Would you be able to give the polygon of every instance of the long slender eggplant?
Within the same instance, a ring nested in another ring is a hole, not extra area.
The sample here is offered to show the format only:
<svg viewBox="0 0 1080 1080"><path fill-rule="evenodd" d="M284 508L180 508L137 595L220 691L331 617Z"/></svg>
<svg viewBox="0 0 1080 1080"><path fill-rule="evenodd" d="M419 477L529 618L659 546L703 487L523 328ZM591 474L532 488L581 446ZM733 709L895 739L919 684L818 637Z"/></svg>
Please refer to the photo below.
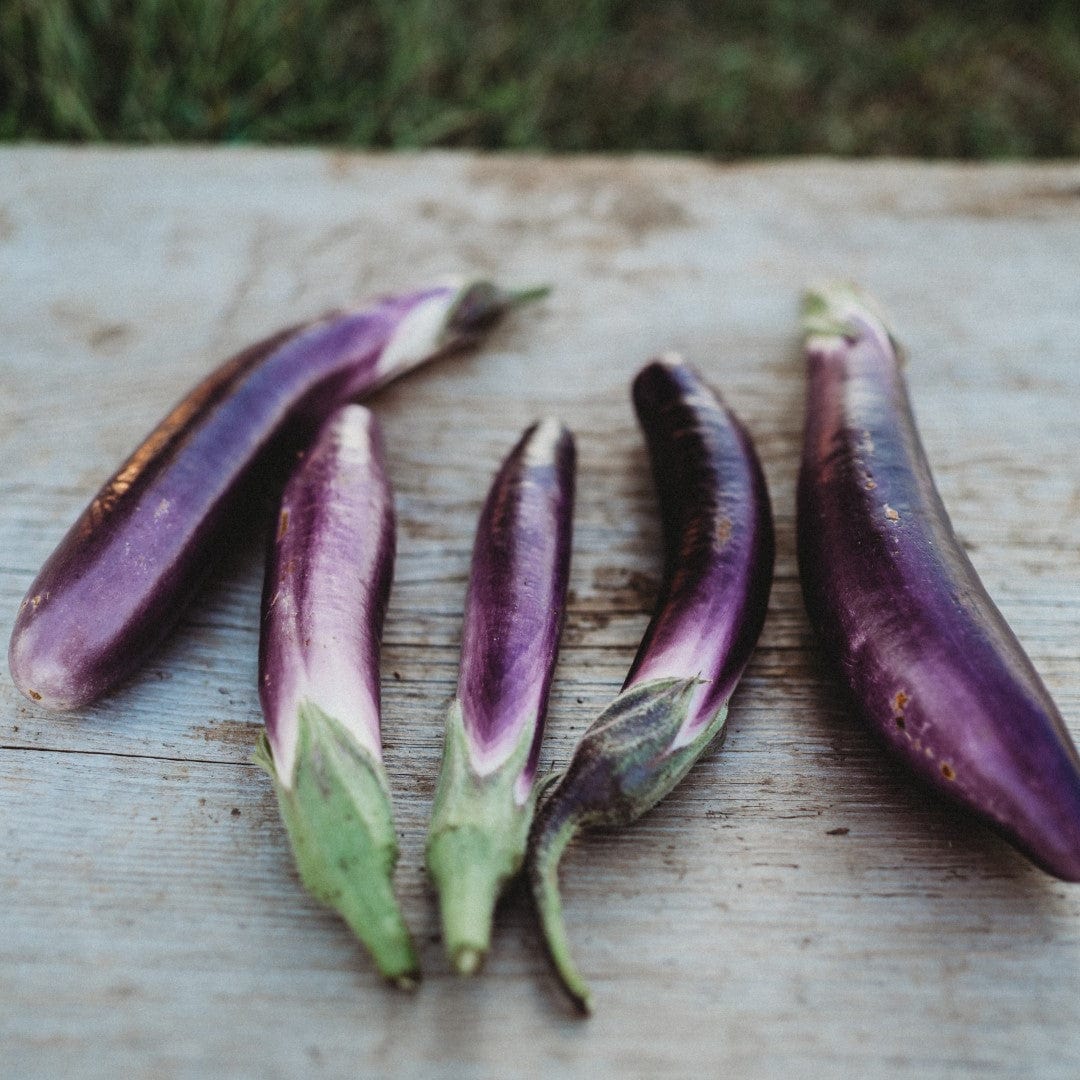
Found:
<svg viewBox="0 0 1080 1080"><path fill-rule="evenodd" d="M391 876L397 855L389 789L381 754L379 644L391 584L395 547L394 513L380 432L372 414L360 405L348 405L332 414L286 484L265 578L259 664L259 690L266 726L255 756L272 778L301 879L315 897L337 910L369 949L384 976L404 987L414 986L420 974L415 950L392 890Z"/></svg>
<svg viewBox="0 0 1080 1080"><path fill-rule="evenodd" d="M115 686L143 662L175 623L249 505L255 479L283 444L304 438L333 408L367 393L430 358L476 339L510 304L534 294L504 294L485 282L435 287L382 300L362 310L333 314L275 335L235 356L201 383L171 411L100 490L41 569L19 609L9 648L9 667L16 686L37 703L53 709L78 709Z"/></svg>
<svg viewBox="0 0 1080 1080"><path fill-rule="evenodd" d="M1033 665L982 584L956 536L936 488L915 424L903 378L898 347L873 302L849 286L833 285L808 294L804 306L808 384L803 455L798 488L798 559L807 611L823 645L865 719L904 762L934 788L976 812L1047 872L1069 881L1080 881L1080 758L1062 718Z"/></svg>
<svg viewBox="0 0 1080 1080"><path fill-rule="evenodd" d="M537 812L528 857L531 883L548 950L561 983L580 1012L590 1011L589 991L569 955L558 889L558 864L569 842L583 826L629 824L666 796L723 730L731 696L749 659L763 625L772 578L775 539L764 475L747 432L711 389L676 356L648 364L634 380L633 399L647 441L663 524L664 578L656 608L620 694L585 732L564 774Z"/></svg>
<svg viewBox="0 0 1080 1080"><path fill-rule="evenodd" d="M479 519L466 604L458 691L448 711L444 753L427 846L427 865L439 892L444 942L454 968L465 975L476 971L489 949L494 905L504 885L521 867L536 800L535 780L547 704L564 614L570 560L575 464L573 436L557 421L550 419L531 425L508 456L495 478Z"/></svg>

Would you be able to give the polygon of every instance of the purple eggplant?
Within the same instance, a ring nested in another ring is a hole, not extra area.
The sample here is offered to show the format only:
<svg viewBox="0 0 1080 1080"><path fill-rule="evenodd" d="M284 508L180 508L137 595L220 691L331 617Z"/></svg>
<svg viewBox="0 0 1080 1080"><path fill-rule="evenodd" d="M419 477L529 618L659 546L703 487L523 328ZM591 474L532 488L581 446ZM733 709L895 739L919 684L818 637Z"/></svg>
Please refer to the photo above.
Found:
<svg viewBox="0 0 1080 1080"><path fill-rule="evenodd" d="M442 286L384 299L363 310L334 314L280 333L234 357L195 388L162 421L97 494L43 566L19 609L9 647L9 667L16 686L36 702L52 709L74 709L93 701L135 670L175 624L248 506L267 463L289 443L297 444L334 408L370 391L432 357L476 338L509 304L535 294L506 294L485 283Z"/></svg>
<svg viewBox="0 0 1080 1080"><path fill-rule="evenodd" d="M394 513L380 433L373 415L360 405L348 405L331 414L286 485L265 577L259 663L259 689L266 727L255 756L272 778L300 877L314 897L338 911L370 951L384 976L404 988L415 986L420 974L413 944L392 891L391 876L397 857L390 794L381 754L379 644L391 584L395 547Z"/></svg>
<svg viewBox="0 0 1080 1080"><path fill-rule="evenodd" d="M620 694L585 732L565 772L538 811L529 844L529 874L548 950L563 987L581 1012L590 1010L589 992L569 955L558 889L558 864L568 843L583 826L629 824L669 793L724 728L730 699L761 632L771 586L775 541L764 475L746 430L698 375L674 356L647 364L632 386L635 406L646 437L663 524L664 574L658 604Z"/></svg>
<svg viewBox="0 0 1080 1080"><path fill-rule="evenodd" d="M453 967L465 975L477 970L490 946L493 909L503 886L521 867L536 800L535 779L549 691L556 660L569 574L576 455L572 436L558 421L550 419L531 425L508 456L495 478L479 519L466 604L458 691L448 711L444 752L427 845L427 865L439 892L444 942Z"/></svg>
<svg viewBox="0 0 1080 1080"><path fill-rule="evenodd" d="M1045 870L1065 880L1080 881L1080 758L1059 712L1022 647L985 590L955 534L934 483L909 404L895 341L872 302L849 286L837 285L809 293L804 307L808 385L803 455L798 488L798 558L806 608L824 649L846 685L858 710L891 750L935 789L973 810Z"/></svg>

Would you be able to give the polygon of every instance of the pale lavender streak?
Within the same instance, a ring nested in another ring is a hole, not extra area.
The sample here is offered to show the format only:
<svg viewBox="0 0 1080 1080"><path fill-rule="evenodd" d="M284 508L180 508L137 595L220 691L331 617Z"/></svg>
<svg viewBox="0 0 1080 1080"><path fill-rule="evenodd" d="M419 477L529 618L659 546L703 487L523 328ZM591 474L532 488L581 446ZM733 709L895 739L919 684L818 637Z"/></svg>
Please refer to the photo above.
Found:
<svg viewBox="0 0 1080 1080"><path fill-rule="evenodd" d="M392 374L379 368L380 354L407 316L427 300L455 294L449 286L386 299L367 310L331 316L291 336L277 337L268 351L252 350L252 360L195 408L176 433L148 454L141 448L103 488L47 560L27 594L13 632L9 656L12 676L23 691L55 708L73 708L93 699L135 669L172 627L213 562L247 502L252 479L265 464L269 450L305 430L331 408L378 385Z"/></svg>
<svg viewBox="0 0 1080 1080"><path fill-rule="evenodd" d="M391 584L395 545L394 513L380 430L370 411L353 404L334 412L286 485L265 579L259 669L259 690L269 737L283 782L291 781L300 704L310 702L344 725L378 759L381 755L379 724L379 643Z"/></svg>
<svg viewBox="0 0 1080 1080"><path fill-rule="evenodd" d="M458 694L475 767L482 775L498 767L522 738L526 725L535 725L529 756L518 788L530 785L537 766L548 693L554 669L568 583L574 490L575 450L571 433L550 419L528 429L499 470L484 505L477 530L464 621Z"/></svg>
<svg viewBox="0 0 1080 1080"><path fill-rule="evenodd" d="M658 603L623 688L660 677L703 679L675 745L688 743L729 699L760 635L771 585L774 545L770 505L761 466L745 429L691 367L670 358L648 364L634 380L634 403L646 437L663 524L665 571Z"/></svg>
<svg viewBox="0 0 1080 1080"><path fill-rule="evenodd" d="M798 502L799 563L808 610L828 652L838 663L857 701L888 744L933 786L984 813L1045 868L1069 880L1080 880L1080 759L1053 700L956 539L921 445L893 347L877 328L853 320L851 339L812 339L808 344L807 418Z"/></svg>

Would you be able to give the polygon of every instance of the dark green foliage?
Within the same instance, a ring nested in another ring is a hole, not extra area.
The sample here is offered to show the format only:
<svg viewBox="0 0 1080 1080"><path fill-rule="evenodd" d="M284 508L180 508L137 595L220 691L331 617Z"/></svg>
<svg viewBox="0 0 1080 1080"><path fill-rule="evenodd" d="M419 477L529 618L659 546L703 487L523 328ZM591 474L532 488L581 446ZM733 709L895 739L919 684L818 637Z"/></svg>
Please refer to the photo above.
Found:
<svg viewBox="0 0 1080 1080"><path fill-rule="evenodd" d="M660 0L535 0L530 4L493 0L4 0L0 5L0 137L327 143L378 147L459 146L561 150L685 150L727 156L803 153L946 155L968 157L1077 155L1080 151L1080 6L1073 0L999 0L978 6L959 0Z"/></svg>

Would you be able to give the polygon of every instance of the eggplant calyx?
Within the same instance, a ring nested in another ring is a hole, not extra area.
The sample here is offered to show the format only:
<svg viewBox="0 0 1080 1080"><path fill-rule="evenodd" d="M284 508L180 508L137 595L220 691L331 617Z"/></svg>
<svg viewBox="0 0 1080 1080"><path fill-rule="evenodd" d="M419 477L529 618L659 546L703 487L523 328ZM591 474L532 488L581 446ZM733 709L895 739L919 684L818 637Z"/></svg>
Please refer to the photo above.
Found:
<svg viewBox="0 0 1080 1080"><path fill-rule="evenodd" d="M301 703L298 714L298 744L292 776L285 782L278 772L265 732L256 747L255 760L272 778L301 881L314 897L338 912L371 953L381 973L399 988L413 989L420 980L419 961L392 888L392 873L398 854L392 818L390 796L383 766L355 741L339 722L308 702Z"/></svg>
<svg viewBox="0 0 1080 1080"><path fill-rule="evenodd" d="M723 731L728 711L726 701L686 744L678 744L700 678L656 678L633 685L619 694L584 734L566 771L540 807L530 840L528 862L531 887L547 951L564 990L580 1013L591 1013L591 993L571 958L558 883L558 867L565 850L578 831L587 826L627 825L645 813L676 786L709 744Z"/></svg>
<svg viewBox="0 0 1080 1080"><path fill-rule="evenodd" d="M480 967L490 947L493 913L500 893L522 864L538 791L535 785L523 804L517 798L521 775L527 764L536 724L522 724L522 735L508 757L492 771L481 775L473 764L460 701L455 699L448 713L443 761L433 807L426 854L428 869L438 891L444 943L453 967L461 974L472 974Z"/></svg>
<svg viewBox="0 0 1080 1080"><path fill-rule="evenodd" d="M890 330L890 320L877 302L851 282L833 281L810 287L804 292L801 305L802 327L807 346L811 350L834 347L842 342L852 342L866 336L875 338L902 358L902 349Z"/></svg>
<svg viewBox="0 0 1080 1080"><path fill-rule="evenodd" d="M464 285L447 317L447 329L449 333L470 336L490 328L507 310L547 297L552 287L545 285L515 290L504 289L486 281L477 281Z"/></svg>

